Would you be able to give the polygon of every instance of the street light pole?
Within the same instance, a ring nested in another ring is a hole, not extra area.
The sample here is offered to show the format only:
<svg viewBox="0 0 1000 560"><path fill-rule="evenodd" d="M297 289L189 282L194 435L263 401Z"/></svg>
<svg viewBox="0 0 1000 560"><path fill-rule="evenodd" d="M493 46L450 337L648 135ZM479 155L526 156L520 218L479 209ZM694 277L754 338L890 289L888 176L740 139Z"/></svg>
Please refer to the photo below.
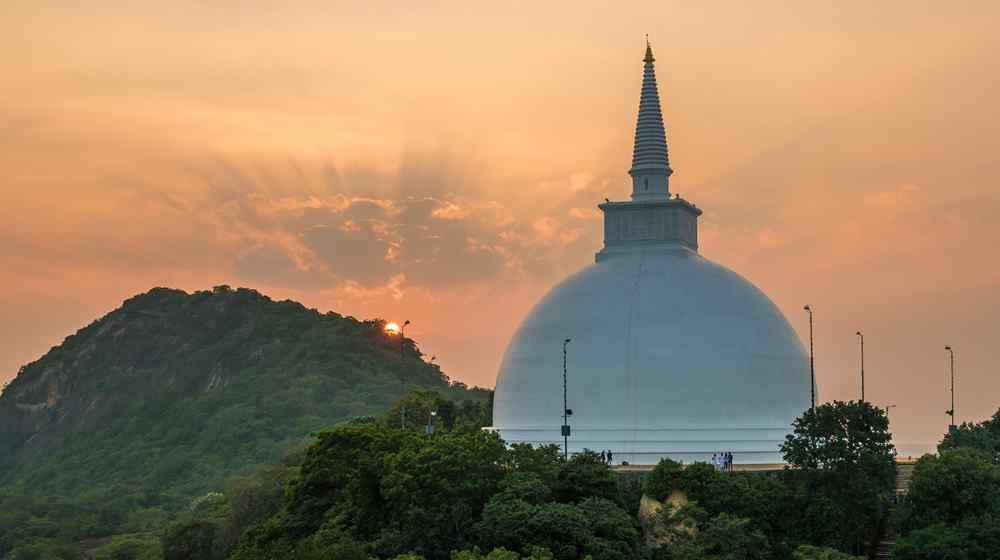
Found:
<svg viewBox="0 0 1000 560"><path fill-rule="evenodd" d="M950 402L951 406L947 413L952 418L949 426L949 432L955 429L955 414L954 391L954 351L950 345L944 348L949 352L950 356Z"/></svg>
<svg viewBox="0 0 1000 560"><path fill-rule="evenodd" d="M426 430L428 436L432 436L434 433L434 420L437 415L437 410L431 410L430 413Z"/></svg>
<svg viewBox="0 0 1000 560"><path fill-rule="evenodd" d="M860 330L855 333L860 339L860 348L861 370L861 402L865 402L864 389L864 335Z"/></svg>
<svg viewBox="0 0 1000 560"><path fill-rule="evenodd" d="M563 414L564 420L561 431L564 438L564 460L568 460L568 438L570 434L570 428L568 424L568 417L572 412L568 409L567 390L567 346L572 340L568 338L563 341Z"/></svg>
<svg viewBox="0 0 1000 560"><path fill-rule="evenodd" d="M814 363L814 347L813 324L813 311L810 305L804 305L804 310L808 312L809 318L809 333L810 369L811 391L811 409L815 411L816 401L815 374Z"/></svg>
<svg viewBox="0 0 1000 560"><path fill-rule="evenodd" d="M400 357L401 361L400 372L401 399L400 403L401 407L401 428L405 430L406 413L405 394L405 379L403 371L404 348L405 338L405 327L411 323L406 319L400 327Z"/></svg>

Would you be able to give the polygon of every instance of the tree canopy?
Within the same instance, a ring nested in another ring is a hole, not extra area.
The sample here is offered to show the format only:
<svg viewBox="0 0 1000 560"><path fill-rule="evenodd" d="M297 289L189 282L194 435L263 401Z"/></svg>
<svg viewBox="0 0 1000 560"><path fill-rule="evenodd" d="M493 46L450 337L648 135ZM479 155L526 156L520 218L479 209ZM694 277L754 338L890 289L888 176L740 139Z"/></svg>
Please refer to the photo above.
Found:
<svg viewBox="0 0 1000 560"><path fill-rule="evenodd" d="M979 424L964 424L944 437L937 455L925 455L918 460L914 468L907 495L900 505L897 522L902 534L893 550L893 557L902 560L922 560L926 559L959 560L995 557L1000 547L1000 466L997 462L998 414Z"/></svg>
<svg viewBox="0 0 1000 560"><path fill-rule="evenodd" d="M940 455L925 455L918 460L915 466L906 500L901 509L902 527L904 531L938 524L955 525L965 518L991 514L1000 515L1000 466L995 465L988 455L972 449L944 450Z"/></svg>
<svg viewBox="0 0 1000 560"><path fill-rule="evenodd" d="M882 469L888 472L892 467L895 451L885 411L867 402L852 402L834 401L807 410L793 422L793 432L787 436L781 448L785 460L794 467L832 470L862 468L869 470Z"/></svg>
<svg viewBox="0 0 1000 560"><path fill-rule="evenodd" d="M994 463L1000 464L1000 409L991 418L979 423L963 423L954 430L946 434L938 447L940 452L953 449L964 448L976 449L988 455Z"/></svg>
<svg viewBox="0 0 1000 560"><path fill-rule="evenodd" d="M526 557L546 551L558 560L572 560L586 555L613 560L635 558L639 544L637 520L622 508L623 501L613 472L592 453L584 453L562 462L555 448L508 447L492 432L455 430L427 435L375 423L348 423L321 434L307 454L299 475L289 484L283 509L245 534L233 557L238 560L298 554L304 546L362 546L368 553L382 557L413 553L429 559L447 559L454 552L480 547L504 549Z"/></svg>
<svg viewBox="0 0 1000 560"><path fill-rule="evenodd" d="M850 402L834 401L807 410L793 422L793 430L781 448L786 462L800 470L786 474L789 480L794 480L793 493L801 508L795 531L811 535L803 544L826 546L847 552L860 553L878 541L895 488L895 451L885 411L866 402Z"/></svg>

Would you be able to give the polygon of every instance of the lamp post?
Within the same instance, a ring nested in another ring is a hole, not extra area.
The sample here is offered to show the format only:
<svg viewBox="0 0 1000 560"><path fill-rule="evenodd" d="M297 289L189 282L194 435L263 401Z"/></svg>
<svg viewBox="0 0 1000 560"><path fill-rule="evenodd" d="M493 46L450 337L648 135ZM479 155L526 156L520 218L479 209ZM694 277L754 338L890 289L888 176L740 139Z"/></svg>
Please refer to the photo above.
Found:
<svg viewBox="0 0 1000 560"><path fill-rule="evenodd" d="M428 436L432 436L434 432L434 420L437 415L437 410L431 410L426 431Z"/></svg>
<svg viewBox="0 0 1000 560"><path fill-rule="evenodd" d="M813 324L813 311L810 305L804 305L804 310L807 311L809 318L809 341L810 363L811 396L811 409L814 410L816 405L815 371L814 366L814 347Z"/></svg>
<svg viewBox="0 0 1000 560"><path fill-rule="evenodd" d="M885 407L885 411L887 419L887 423L889 418L889 413L890 409L895 407L898 406L894 404L890 404Z"/></svg>
<svg viewBox="0 0 1000 560"><path fill-rule="evenodd" d="M950 345L945 347L945 350L949 352L950 358L950 409L945 413L950 415L951 421L949 425L949 433L956 429L955 418L954 387L954 351Z"/></svg>
<svg viewBox="0 0 1000 560"><path fill-rule="evenodd" d="M405 327L410 324L410 320L405 320L403 324L400 327L400 354L401 360L404 356L404 351L405 331Z"/></svg>
<svg viewBox="0 0 1000 560"><path fill-rule="evenodd" d="M860 339L860 353L861 375L861 402L865 402L864 389L864 335L860 330L855 333Z"/></svg>
<svg viewBox="0 0 1000 560"><path fill-rule="evenodd" d="M401 428L405 430L406 411L405 396L405 378L403 372L404 347L405 339L405 327L410 324L410 320L405 320L400 327L399 335L400 339L400 354L401 364L400 375L401 397Z"/></svg>
<svg viewBox="0 0 1000 560"><path fill-rule="evenodd" d="M564 460L568 460L568 438L570 435L570 427L568 424L568 417L573 412L568 408L567 395L567 346L572 340L568 338L563 341L563 413L564 421L561 428L561 432L564 438Z"/></svg>

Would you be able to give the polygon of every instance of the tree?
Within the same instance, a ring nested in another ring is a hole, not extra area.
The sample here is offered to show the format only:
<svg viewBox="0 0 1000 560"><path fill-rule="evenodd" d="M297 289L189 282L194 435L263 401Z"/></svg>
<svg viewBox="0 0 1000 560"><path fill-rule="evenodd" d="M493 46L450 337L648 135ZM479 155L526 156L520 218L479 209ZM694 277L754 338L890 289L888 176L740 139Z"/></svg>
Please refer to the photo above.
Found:
<svg viewBox="0 0 1000 560"><path fill-rule="evenodd" d="M531 551L530 555L522 557L521 555L513 551L501 547L494 549L487 554L483 555L476 551L461 551L452 554L451 560L553 560L552 553L545 549L537 547Z"/></svg>
<svg viewBox="0 0 1000 560"><path fill-rule="evenodd" d="M563 466L562 450L556 445L533 446L526 443L515 443L509 447L505 457L505 468L510 472L530 473L539 477L542 482L550 488L554 486Z"/></svg>
<svg viewBox="0 0 1000 560"><path fill-rule="evenodd" d="M765 536L760 531L753 528L750 520L723 513L713 518L699 532L697 538L706 554L707 558L718 558L722 560L762 560L768 557L769 551L769 546Z"/></svg>
<svg viewBox="0 0 1000 560"><path fill-rule="evenodd" d="M584 543L592 537L585 514L573 505L549 502L534 504L521 500L510 500L496 496L485 508L478 529L483 544L523 552L527 549L537 546L549 549L557 560L574 560L582 556Z"/></svg>
<svg viewBox="0 0 1000 560"><path fill-rule="evenodd" d="M406 428L422 433L433 418L436 431L450 431L454 426L456 418L456 404L436 391L424 389L417 389L406 392L381 419L386 425L396 428L400 427L405 410ZM432 417L432 412L437 414Z"/></svg>
<svg viewBox="0 0 1000 560"><path fill-rule="evenodd" d="M636 557L639 537L637 522L615 502L600 496L587 496L574 503L553 501L555 495L538 474L527 472L510 472L502 482L499 492L492 497L484 510L477 532L483 545L507 548L523 555L535 554L536 549L547 549L555 559L572 560L588 554L598 558L612 560L625 560ZM574 493L571 498L576 499L581 497Z"/></svg>
<svg viewBox="0 0 1000 560"><path fill-rule="evenodd" d="M294 554L294 560L369 560L369 556L366 551L364 546L347 539L331 543L325 543L320 539L313 538L306 540L299 544ZM423 557L404 555L397 558L417 559Z"/></svg>
<svg viewBox="0 0 1000 560"><path fill-rule="evenodd" d="M956 530L943 524L938 524L918 530L898 539L892 550L892 559L897 560L972 560L963 549L965 544L963 535Z"/></svg>
<svg viewBox="0 0 1000 560"><path fill-rule="evenodd" d="M281 511L244 534L233 558L250 559L291 554L298 544L320 530L337 531L359 542L370 542L378 539L391 514L382 492L382 480L387 472L387 457L399 451L406 442L427 439L416 433L384 428L376 424L350 422L319 434L316 441L307 451L298 475L289 482L286 488L284 505Z"/></svg>
<svg viewBox="0 0 1000 560"><path fill-rule="evenodd" d="M260 468L248 475L232 477L226 483L226 493L228 508L224 538L227 550L236 544L242 534L248 529L278 512L282 507L285 485L291 480L296 469L286 465L273 465Z"/></svg>
<svg viewBox="0 0 1000 560"><path fill-rule="evenodd" d="M553 484L552 489L557 500L561 502L576 502L591 497L599 497L620 502L617 483L614 473L598 454L592 451L586 451L572 455L569 460L561 464L556 480Z"/></svg>
<svg viewBox="0 0 1000 560"><path fill-rule="evenodd" d="M453 433L407 441L399 452L385 457L386 472L381 481L381 495L385 505L385 518L381 523L396 531L399 545L406 551L413 551L431 557L446 557L453 550L460 550L471 545L471 531L489 499L497 490L504 473L502 468L505 446L496 434L481 431L468 434Z"/></svg>
<svg viewBox="0 0 1000 560"><path fill-rule="evenodd" d="M838 469L861 467L868 470L881 469L885 472L871 473L890 477L894 474L892 466L895 449L888 428L888 417L884 411L866 402L852 402L833 401L807 410L793 422L793 433L788 435L781 448L785 461L799 468L834 470Z"/></svg>
<svg viewBox="0 0 1000 560"><path fill-rule="evenodd" d="M977 424L964 423L945 435L938 447L939 452L960 448L969 448L978 450L988 455L994 463L1000 464L1000 409L990 419Z"/></svg>
<svg viewBox="0 0 1000 560"><path fill-rule="evenodd" d="M587 520L591 535L583 544L584 554L605 560L627 560L637 557L639 539L640 535L636 518L630 515L615 502L602 497L592 497L575 504Z"/></svg>
<svg viewBox="0 0 1000 560"><path fill-rule="evenodd" d="M957 524L967 517L973 517L988 514L1000 514L1000 466L993 464L990 455L971 449L961 448L943 451L939 456L927 455L920 458L915 465L907 496L900 510L901 529L906 532L937 524L952 526Z"/></svg>
<svg viewBox="0 0 1000 560"><path fill-rule="evenodd" d="M661 510L663 525L672 528L666 542L653 551L655 560L764 560L770 557L770 547L766 536L760 531L754 528L750 520L724 513L711 517L694 503L677 508L668 507Z"/></svg>
<svg viewBox="0 0 1000 560"><path fill-rule="evenodd" d="M684 467L678 462L668 458L663 458L657 464L646 477L644 481L643 490L646 495L660 501L664 500L676 489L680 489L684 482Z"/></svg>
<svg viewBox="0 0 1000 560"><path fill-rule="evenodd" d="M172 525L165 530L161 539L163 556L163 560L186 560L190 559L213 560L224 558L224 551L220 547L221 541L219 537L222 530L220 524L200 520L184 523L179 523Z"/></svg>
<svg viewBox="0 0 1000 560"><path fill-rule="evenodd" d="M997 557L997 551L1000 551L1000 517L987 515L967 518L955 526L950 526L940 523L915 531L897 540L892 552L893 558L897 560L977 560Z"/></svg>
<svg viewBox="0 0 1000 560"><path fill-rule="evenodd" d="M764 534L768 541L783 551L787 530L801 512L791 506L789 489L780 478L766 473L750 472L719 472L714 466L703 463L696 463L685 467L674 461L665 458L657 464L647 478L645 488L647 494L663 502L673 491L683 491L686 498L703 510L706 519L725 514L749 520L752 528Z"/></svg>
<svg viewBox="0 0 1000 560"><path fill-rule="evenodd" d="M792 556L792 560L862 560L861 557L846 554L830 548L807 545L801 545L795 549Z"/></svg>
<svg viewBox="0 0 1000 560"><path fill-rule="evenodd" d="M793 431L780 447L786 461L800 470L785 473L784 478L802 521L792 531L791 538L797 542L835 547L843 551L860 551L866 542L875 543L880 537L876 528L882 527L895 484L895 451L888 428L888 419L884 411L866 402L848 402L836 401L807 410L793 422Z"/></svg>

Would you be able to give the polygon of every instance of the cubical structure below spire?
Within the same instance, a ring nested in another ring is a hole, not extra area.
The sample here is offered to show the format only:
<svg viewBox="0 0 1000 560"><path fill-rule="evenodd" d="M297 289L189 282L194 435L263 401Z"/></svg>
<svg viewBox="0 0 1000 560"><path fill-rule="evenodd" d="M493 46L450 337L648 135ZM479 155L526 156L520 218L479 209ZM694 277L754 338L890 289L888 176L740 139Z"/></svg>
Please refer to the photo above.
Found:
<svg viewBox="0 0 1000 560"><path fill-rule="evenodd" d="M669 196L669 178L672 173L669 163L668 148L655 75L654 60L651 47L648 42L644 59L644 70L635 135L632 167L629 172L633 180L632 200L662 199Z"/></svg>

